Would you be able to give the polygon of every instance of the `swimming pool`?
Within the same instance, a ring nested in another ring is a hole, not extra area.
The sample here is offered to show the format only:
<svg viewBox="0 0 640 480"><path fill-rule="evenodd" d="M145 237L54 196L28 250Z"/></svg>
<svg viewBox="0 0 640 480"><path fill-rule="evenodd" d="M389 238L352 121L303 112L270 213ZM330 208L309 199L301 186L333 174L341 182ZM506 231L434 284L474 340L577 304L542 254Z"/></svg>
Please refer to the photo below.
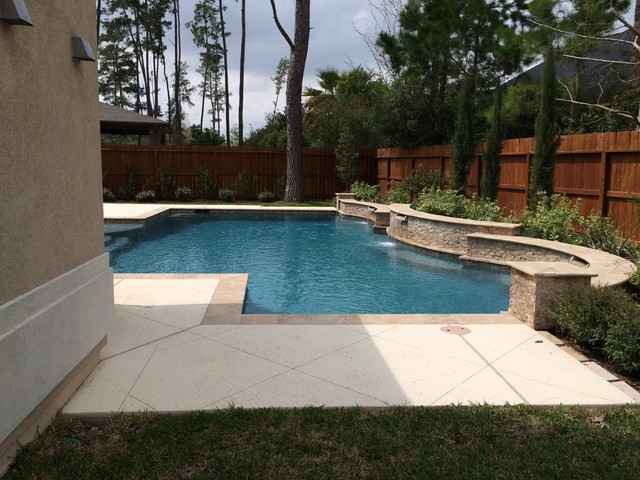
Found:
<svg viewBox="0 0 640 480"><path fill-rule="evenodd" d="M105 224L105 248L110 254L110 262L116 273L250 273L243 313L328 314L374 313L494 313L508 309L510 276L508 271L465 264L453 258L428 253L399 243L382 234L372 232L369 222L327 214L289 214L269 212L217 212L213 213L176 213L161 216L143 225L121 224Z"/></svg>

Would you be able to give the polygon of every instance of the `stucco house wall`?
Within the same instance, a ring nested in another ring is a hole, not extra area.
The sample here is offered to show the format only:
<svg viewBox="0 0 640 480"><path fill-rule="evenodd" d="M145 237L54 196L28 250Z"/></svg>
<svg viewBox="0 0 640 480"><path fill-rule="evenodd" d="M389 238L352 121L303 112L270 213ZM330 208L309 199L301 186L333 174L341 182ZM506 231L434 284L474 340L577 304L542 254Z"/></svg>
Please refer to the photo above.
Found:
<svg viewBox="0 0 640 480"><path fill-rule="evenodd" d="M17 441L24 442L39 425L40 430L64 403L98 359L99 351L113 316L113 277L103 245L100 144L96 63L72 59L72 37L79 36L89 41L95 53L95 2L91 0L68 2L46 2L25 0L34 26L10 25L0 22L0 474Z"/></svg>

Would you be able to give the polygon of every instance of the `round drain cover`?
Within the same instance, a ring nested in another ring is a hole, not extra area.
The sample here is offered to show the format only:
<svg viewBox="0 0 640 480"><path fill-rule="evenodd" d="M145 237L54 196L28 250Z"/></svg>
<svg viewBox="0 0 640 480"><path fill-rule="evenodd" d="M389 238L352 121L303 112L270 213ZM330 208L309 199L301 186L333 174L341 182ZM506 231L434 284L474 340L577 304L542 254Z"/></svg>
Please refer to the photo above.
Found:
<svg viewBox="0 0 640 480"><path fill-rule="evenodd" d="M446 333L457 335L463 335L467 334L471 332L471 330L465 327L459 326L445 326L440 329L440 330Z"/></svg>

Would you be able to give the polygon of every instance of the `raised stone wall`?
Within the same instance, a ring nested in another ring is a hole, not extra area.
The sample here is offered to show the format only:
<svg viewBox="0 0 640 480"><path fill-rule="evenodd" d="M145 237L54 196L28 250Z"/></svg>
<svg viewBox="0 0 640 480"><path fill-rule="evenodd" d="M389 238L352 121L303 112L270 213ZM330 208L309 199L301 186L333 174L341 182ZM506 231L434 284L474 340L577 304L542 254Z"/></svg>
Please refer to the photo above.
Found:
<svg viewBox="0 0 640 480"><path fill-rule="evenodd" d="M375 222L376 218L375 213L375 208L363 203L341 202L341 206L340 213L347 216L351 216L355 217L369 220Z"/></svg>
<svg viewBox="0 0 640 480"><path fill-rule="evenodd" d="M572 268L576 270L562 272L556 271L546 271L542 263L530 263L524 271L516 266L512 266L511 275L509 312L526 324L537 330L544 330L553 329L558 326L546 315L546 310L552 303L558 290L570 285L589 285L591 275L582 268L569 265L565 263L557 262L563 269Z"/></svg>
<svg viewBox="0 0 640 480"><path fill-rule="evenodd" d="M468 235L475 233L503 235L517 235L520 231L520 226L516 224L493 222L483 222L432 215L415 211L408 205L392 204L390 208L391 216L388 232L390 236L406 243L431 249L459 255L467 255L468 247Z"/></svg>
<svg viewBox="0 0 640 480"><path fill-rule="evenodd" d="M465 256L470 258L488 260L493 260L497 262L518 261L541 262L560 261L569 261L574 258L571 254L557 250L553 250L546 248L532 245L510 242L506 242L500 239L488 238L479 235L477 236L472 234L467 236L467 251Z"/></svg>

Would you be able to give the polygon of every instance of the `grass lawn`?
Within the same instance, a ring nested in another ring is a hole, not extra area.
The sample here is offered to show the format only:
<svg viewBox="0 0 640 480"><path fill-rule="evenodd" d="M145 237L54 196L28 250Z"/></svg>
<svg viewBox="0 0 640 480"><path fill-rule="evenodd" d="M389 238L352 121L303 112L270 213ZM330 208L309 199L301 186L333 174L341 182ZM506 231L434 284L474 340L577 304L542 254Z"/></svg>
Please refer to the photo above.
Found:
<svg viewBox="0 0 640 480"><path fill-rule="evenodd" d="M265 478L282 479L301 478L470 479L522 478L539 479L636 479L640 478L640 406L586 409L574 407L474 407L394 408L381 410L308 408L296 410L269 409L251 410L235 409L178 416L119 415L96 427L76 420L58 420L19 454L5 479L82 479Z"/></svg>

